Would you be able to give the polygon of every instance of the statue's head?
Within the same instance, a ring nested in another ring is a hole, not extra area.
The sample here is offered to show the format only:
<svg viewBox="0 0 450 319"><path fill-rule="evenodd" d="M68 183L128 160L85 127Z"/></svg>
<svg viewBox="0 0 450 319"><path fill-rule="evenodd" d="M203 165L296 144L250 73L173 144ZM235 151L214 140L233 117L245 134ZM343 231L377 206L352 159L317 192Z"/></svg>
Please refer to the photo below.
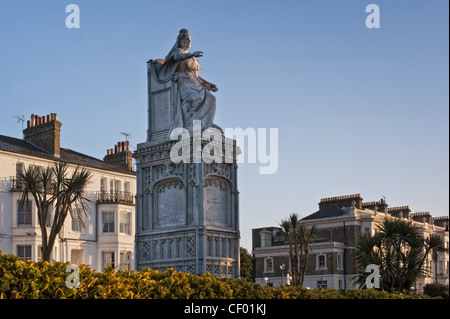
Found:
<svg viewBox="0 0 450 319"><path fill-rule="evenodd" d="M178 47L180 48L189 49L191 45L191 39L189 33L190 32L186 29L181 29L177 38Z"/></svg>

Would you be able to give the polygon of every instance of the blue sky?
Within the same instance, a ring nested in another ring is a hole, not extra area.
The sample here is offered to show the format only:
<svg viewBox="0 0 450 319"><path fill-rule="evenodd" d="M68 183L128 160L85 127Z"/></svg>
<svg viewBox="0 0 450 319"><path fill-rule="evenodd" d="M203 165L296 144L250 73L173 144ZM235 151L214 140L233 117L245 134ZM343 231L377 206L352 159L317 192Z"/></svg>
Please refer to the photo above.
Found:
<svg viewBox="0 0 450 319"><path fill-rule="evenodd" d="M21 138L21 127L12 116L57 113L62 124L61 146L102 159L108 149L124 137L119 132L131 132L131 145L145 142L147 126L146 60L164 57L172 47L180 28L189 28L192 38L192 51L203 50L205 55L199 59L202 69L199 75L218 85L216 123L225 128L279 128L279 168L275 175L259 175L257 164L242 164L239 168L240 212L242 245L251 249L251 228L275 225L292 211L305 216L317 210L320 198L360 192L365 201L379 200L384 195L390 206L409 205L412 211L429 211L435 216L448 215L449 205L449 82L448 1L436 0L406 1L364 0L272 1L102 1L70 0L22 1L0 0L0 134ZM65 7L72 2L80 7L80 29L67 29ZM381 28L366 29L366 6L371 3L379 5Z"/></svg>

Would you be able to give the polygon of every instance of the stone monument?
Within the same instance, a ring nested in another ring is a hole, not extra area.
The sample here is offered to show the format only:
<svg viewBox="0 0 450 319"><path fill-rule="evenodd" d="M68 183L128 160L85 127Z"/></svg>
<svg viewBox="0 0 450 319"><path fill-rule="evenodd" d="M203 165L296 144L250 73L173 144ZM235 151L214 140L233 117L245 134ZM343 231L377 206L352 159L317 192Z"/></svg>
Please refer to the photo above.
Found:
<svg viewBox="0 0 450 319"><path fill-rule="evenodd" d="M148 122L147 141L138 145L134 154L137 170L136 219L136 251L137 269L147 268L163 270L172 267L176 270L195 274L210 273L221 277L238 278L240 269L239 250L239 207L237 181L236 146L235 141L225 138L221 129L214 122L216 100L212 92L216 92L218 87L199 76L200 64L196 58L204 54L200 51L189 53L191 37L186 29L181 29L173 47L164 60L160 59L147 61L148 77ZM199 154L212 154L214 161L203 159ZM174 154L178 155L181 151L185 154L174 161ZM173 150L178 145L183 145L179 153ZM180 140L178 132L184 132L184 140ZM215 134L209 134L214 130Z"/></svg>

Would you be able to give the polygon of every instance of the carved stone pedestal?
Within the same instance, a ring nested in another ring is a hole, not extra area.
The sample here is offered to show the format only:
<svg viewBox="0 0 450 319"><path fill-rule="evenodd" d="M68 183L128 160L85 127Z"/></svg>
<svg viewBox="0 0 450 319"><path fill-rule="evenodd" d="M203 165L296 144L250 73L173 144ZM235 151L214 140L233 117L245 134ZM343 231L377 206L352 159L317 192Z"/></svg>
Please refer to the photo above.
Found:
<svg viewBox="0 0 450 319"><path fill-rule="evenodd" d="M193 157L189 163L172 163L169 151L176 141L169 141L165 143L156 144L148 142L140 144L133 156L136 160L137 172L136 217L136 251L137 269L148 268L164 270L172 266L175 270L196 274L209 273L222 277L239 278L239 222L237 176L237 165L235 161L235 147L225 154L233 154L232 163L224 157L222 163L193 163ZM202 146L207 142L202 141ZM224 148L229 147L223 144Z"/></svg>

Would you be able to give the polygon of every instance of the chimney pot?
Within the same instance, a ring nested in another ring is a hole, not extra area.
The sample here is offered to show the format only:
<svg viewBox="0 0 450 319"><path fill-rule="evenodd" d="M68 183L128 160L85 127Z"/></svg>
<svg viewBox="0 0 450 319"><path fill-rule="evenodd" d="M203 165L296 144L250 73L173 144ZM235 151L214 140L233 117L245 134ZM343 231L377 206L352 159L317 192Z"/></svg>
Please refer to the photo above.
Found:
<svg viewBox="0 0 450 319"><path fill-rule="evenodd" d="M24 136L24 140L32 143L46 150L56 157L60 157L60 131L61 123L51 123L51 114L40 116L35 114L31 114L31 120L27 121L27 128L23 132ZM43 127L36 127L41 125Z"/></svg>

